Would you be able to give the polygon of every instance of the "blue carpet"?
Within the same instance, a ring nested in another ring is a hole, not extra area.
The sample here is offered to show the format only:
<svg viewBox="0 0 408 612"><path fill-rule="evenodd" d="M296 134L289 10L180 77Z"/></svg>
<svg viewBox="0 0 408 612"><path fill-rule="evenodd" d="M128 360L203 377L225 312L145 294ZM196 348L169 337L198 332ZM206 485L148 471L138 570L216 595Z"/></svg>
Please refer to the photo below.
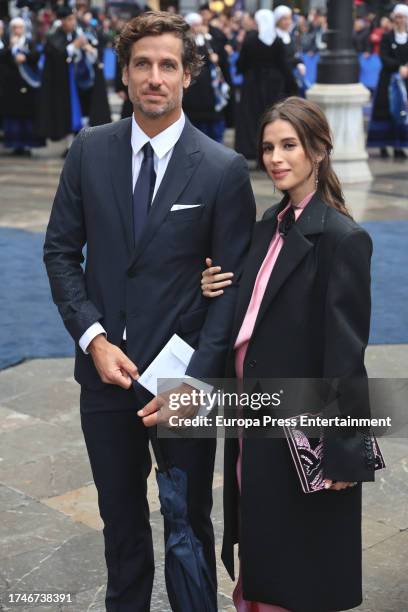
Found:
<svg viewBox="0 0 408 612"><path fill-rule="evenodd" d="M42 248L44 235L11 228L0 228L0 370L29 358L64 357L73 355L73 344L60 319L56 308L52 302L46 273L42 261ZM386 221L382 222L368 222L363 224L372 237L374 244L374 252L372 266L372 298L373 305L370 344L391 344L408 343L408 284L407 280L408 260L408 221Z"/></svg>
<svg viewBox="0 0 408 612"><path fill-rule="evenodd" d="M0 228L0 288L0 369L7 367L29 358L64 357L73 355L73 342L63 326L57 310L52 300L45 268L42 261L43 234L8 228Z"/></svg>
<svg viewBox="0 0 408 612"><path fill-rule="evenodd" d="M372 237L374 248L372 262L372 315L370 339L370 344L402 344L408 343L408 281L407 277L408 267L408 221L372 221L361 224Z"/></svg>

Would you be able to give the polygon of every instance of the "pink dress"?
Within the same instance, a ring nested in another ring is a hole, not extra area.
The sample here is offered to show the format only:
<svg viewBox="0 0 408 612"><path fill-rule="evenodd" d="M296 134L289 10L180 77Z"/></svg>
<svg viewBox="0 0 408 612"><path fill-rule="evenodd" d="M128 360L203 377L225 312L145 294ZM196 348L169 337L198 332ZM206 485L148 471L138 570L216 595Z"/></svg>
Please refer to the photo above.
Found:
<svg viewBox="0 0 408 612"><path fill-rule="evenodd" d="M272 239L267 253L258 273L248 308L234 347L235 351L235 364L237 379L243 380L243 366L248 345L253 332L256 320L268 282L280 252L284 244L284 239L279 233L279 225L292 203L290 203L279 214L277 218L278 222L277 229ZM233 595L234 604L238 612L290 612L280 606L244 600L243 597L241 571ZM239 490L241 493L242 437L239 437L239 444L240 450L236 467L236 471ZM296 221L313 196L313 192L297 205L293 207Z"/></svg>

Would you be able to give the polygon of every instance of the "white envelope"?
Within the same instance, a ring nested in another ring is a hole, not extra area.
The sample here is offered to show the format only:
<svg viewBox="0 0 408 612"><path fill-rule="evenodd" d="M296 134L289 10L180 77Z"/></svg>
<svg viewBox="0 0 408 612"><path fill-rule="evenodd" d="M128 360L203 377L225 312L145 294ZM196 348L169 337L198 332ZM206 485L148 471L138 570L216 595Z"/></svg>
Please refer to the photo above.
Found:
<svg viewBox="0 0 408 612"><path fill-rule="evenodd" d="M158 394L158 380L160 380L160 393L174 388L176 382L178 384L182 381L190 384L194 387L209 393L212 391L213 387L204 382L185 375L188 365L195 350L176 334L174 334L153 361L138 379L138 383L144 387L154 395Z"/></svg>
<svg viewBox="0 0 408 612"><path fill-rule="evenodd" d="M174 387L174 379L183 378L191 358L195 350L190 346L176 334L174 334L158 355L143 373L138 380L139 383L153 394L157 396L157 383L158 379L169 379L170 388ZM165 390L163 381L161 380L160 388L161 392Z"/></svg>
<svg viewBox="0 0 408 612"><path fill-rule="evenodd" d="M185 204L175 204L171 207L170 212L173 211L184 210L186 209L199 207L202 205L200 204L193 205Z"/></svg>

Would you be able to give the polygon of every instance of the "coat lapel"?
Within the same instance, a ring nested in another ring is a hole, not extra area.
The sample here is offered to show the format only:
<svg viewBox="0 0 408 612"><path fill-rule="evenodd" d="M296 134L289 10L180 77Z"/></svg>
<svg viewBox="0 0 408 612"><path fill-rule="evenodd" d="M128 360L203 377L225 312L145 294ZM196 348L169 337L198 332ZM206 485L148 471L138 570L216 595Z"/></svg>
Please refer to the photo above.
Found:
<svg viewBox="0 0 408 612"><path fill-rule="evenodd" d="M130 254L133 249L133 223L132 204L133 200L132 187L132 159L131 136L131 117L119 123L118 131L110 136L109 149L111 179L117 205L119 210L127 247Z"/></svg>
<svg viewBox="0 0 408 612"><path fill-rule="evenodd" d="M275 233L277 223L276 216L281 207L279 206L275 215L265 220L258 222L255 226L250 249L245 265L243 273L239 283L239 295L233 327L232 339L234 344L246 313L252 294L253 289L257 275L268 250L271 241Z"/></svg>
<svg viewBox="0 0 408 612"><path fill-rule="evenodd" d="M315 195L302 213L299 219L292 228L285 239L284 245L279 255L267 286L258 314L255 325L254 332L262 319L271 303L277 295L280 289L299 265L312 248L314 244L308 237L323 232L327 209L327 205L323 202Z"/></svg>
<svg viewBox="0 0 408 612"><path fill-rule="evenodd" d="M135 248L129 264L128 273L131 273L138 259L143 252L146 246L151 240L170 210L172 206L176 203L179 196L190 180L202 157L195 131L191 124L186 119L186 124L180 137L174 148L174 150L159 188L153 201L146 225L138 243Z"/></svg>

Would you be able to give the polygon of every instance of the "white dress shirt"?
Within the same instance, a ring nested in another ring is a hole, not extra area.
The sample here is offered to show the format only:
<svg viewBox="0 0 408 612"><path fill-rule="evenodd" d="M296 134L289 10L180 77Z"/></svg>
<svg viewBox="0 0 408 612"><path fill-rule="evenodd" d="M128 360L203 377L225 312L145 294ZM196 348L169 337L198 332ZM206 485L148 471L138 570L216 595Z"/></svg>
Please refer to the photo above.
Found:
<svg viewBox="0 0 408 612"><path fill-rule="evenodd" d="M156 174L156 178L152 202L152 207L154 204L154 199L165 173L173 152L175 145L179 139L183 130L185 123L185 117L183 111L179 119L166 129L151 139L145 134L137 123L133 114L132 118L131 144L132 148L132 174L133 190L134 190L143 159L142 147L149 141L154 151L154 167ZM79 344L84 353L88 353L87 349L90 343L95 337L101 333L107 335L106 331L100 323L96 322L88 328L79 340ZM126 328L122 337L126 340ZM128 206L132 206L131 201Z"/></svg>

